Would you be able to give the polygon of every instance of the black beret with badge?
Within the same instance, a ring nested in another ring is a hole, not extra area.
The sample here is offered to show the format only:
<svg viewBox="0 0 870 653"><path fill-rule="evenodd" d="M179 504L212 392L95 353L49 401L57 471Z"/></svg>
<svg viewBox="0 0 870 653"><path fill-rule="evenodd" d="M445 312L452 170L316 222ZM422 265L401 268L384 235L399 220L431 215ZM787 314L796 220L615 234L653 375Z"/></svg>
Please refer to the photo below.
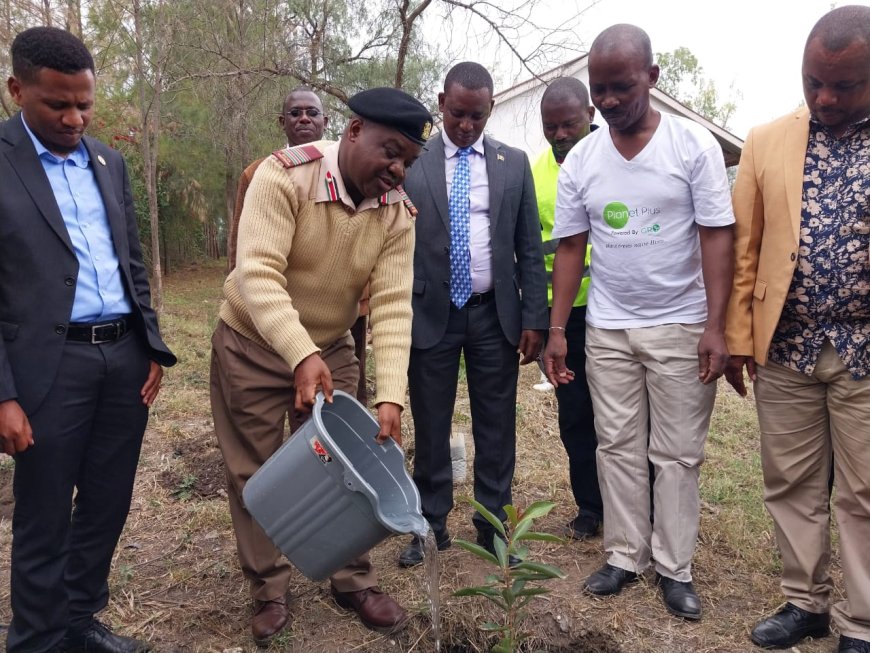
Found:
<svg viewBox="0 0 870 653"><path fill-rule="evenodd" d="M379 87L366 90L356 94L347 101L348 107L359 117L393 128L411 141L423 146L429 137L432 127L432 117L426 108L416 99L399 89L390 87Z"/></svg>

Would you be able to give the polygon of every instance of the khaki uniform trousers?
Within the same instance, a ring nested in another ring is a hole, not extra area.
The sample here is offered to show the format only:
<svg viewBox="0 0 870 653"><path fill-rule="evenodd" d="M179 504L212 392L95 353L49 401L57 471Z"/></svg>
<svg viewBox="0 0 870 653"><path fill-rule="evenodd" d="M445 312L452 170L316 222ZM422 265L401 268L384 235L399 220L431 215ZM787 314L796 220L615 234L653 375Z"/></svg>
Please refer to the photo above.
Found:
<svg viewBox="0 0 870 653"><path fill-rule="evenodd" d="M699 527L699 475L717 384L703 385L698 379L697 347L704 324L669 324L660 326L614 330L587 326L587 378L592 396L598 445L598 475L603 503L603 543L610 565L639 573L648 567L653 556L660 575L683 582L690 581L692 560ZM654 525L650 523L649 462L654 466Z"/></svg>
<svg viewBox="0 0 870 653"><path fill-rule="evenodd" d="M220 320L212 339L210 393L216 435L225 463L229 503L236 538L239 561L244 575L249 581L252 596L255 601L266 601L283 597L287 591L291 574L291 566L243 506L242 493L246 482L284 442L285 418L289 410L292 418L295 391L293 371L277 354L240 335ZM330 370L335 388L355 395L357 387L359 369L352 338L348 335L323 349L321 356ZM375 586L378 580L366 555L355 560L331 577L332 584L338 592L355 591Z"/></svg>
<svg viewBox="0 0 870 653"><path fill-rule="evenodd" d="M828 482L833 452L835 487L834 507L839 528L841 557L847 599L834 604L833 617L842 635L870 641L870 377L854 380L829 342L821 350L813 375L806 375L771 362L758 369L755 393L761 436L761 447L766 506L773 519L783 566L781 586L788 601L809 612L824 613L830 610L832 583L828 568L830 559L830 500Z"/></svg>

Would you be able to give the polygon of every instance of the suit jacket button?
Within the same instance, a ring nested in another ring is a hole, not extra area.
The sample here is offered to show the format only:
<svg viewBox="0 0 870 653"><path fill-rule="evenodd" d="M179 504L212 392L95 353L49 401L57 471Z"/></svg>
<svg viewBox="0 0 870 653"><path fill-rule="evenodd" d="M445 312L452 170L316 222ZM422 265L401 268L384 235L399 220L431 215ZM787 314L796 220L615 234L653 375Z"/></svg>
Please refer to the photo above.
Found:
<svg viewBox="0 0 870 653"><path fill-rule="evenodd" d="M796 259L796 254L794 253L792 253L790 257L790 259L793 263Z"/></svg>
<svg viewBox="0 0 870 653"><path fill-rule="evenodd" d="M450 250L451 249L447 246L446 245L443 249L443 251L445 254L449 254Z"/></svg>
<svg viewBox="0 0 870 653"><path fill-rule="evenodd" d="M65 285L68 286L73 286L76 280L72 277L66 277L64 281Z"/></svg>
<svg viewBox="0 0 870 653"><path fill-rule="evenodd" d="M66 326L60 324L55 326L55 333L59 335L62 335L66 333Z"/></svg>
<svg viewBox="0 0 870 653"><path fill-rule="evenodd" d="M442 282L442 286L446 288L450 286L450 285L449 281L445 281L447 280L443 281Z"/></svg>

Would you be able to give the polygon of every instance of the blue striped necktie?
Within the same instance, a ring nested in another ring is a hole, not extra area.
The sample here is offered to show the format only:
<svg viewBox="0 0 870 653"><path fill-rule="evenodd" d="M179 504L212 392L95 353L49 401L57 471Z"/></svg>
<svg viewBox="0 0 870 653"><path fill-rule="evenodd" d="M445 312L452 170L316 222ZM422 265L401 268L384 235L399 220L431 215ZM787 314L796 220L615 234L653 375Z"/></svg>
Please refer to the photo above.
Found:
<svg viewBox="0 0 870 653"><path fill-rule="evenodd" d="M449 211L451 244L450 253L451 275L450 298L456 307L461 308L466 304L472 292L470 256L470 173L469 156L473 150L470 146L458 149L459 160L454 170L448 207Z"/></svg>

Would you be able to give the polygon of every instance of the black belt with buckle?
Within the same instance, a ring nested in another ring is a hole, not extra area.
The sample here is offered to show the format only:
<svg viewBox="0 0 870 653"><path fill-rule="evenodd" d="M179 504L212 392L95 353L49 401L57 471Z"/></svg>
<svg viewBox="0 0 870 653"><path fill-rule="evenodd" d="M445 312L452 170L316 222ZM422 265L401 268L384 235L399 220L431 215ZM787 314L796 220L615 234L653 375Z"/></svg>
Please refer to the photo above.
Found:
<svg viewBox="0 0 870 653"><path fill-rule="evenodd" d="M472 308L480 306L487 303L493 299L495 295L494 289L483 293L472 293L465 305L465 308Z"/></svg>
<svg viewBox="0 0 870 653"><path fill-rule="evenodd" d="M127 317L122 317L115 320L97 323L70 323L67 330L67 340L79 342L86 342L92 344L101 344L118 340L130 330L130 323Z"/></svg>

